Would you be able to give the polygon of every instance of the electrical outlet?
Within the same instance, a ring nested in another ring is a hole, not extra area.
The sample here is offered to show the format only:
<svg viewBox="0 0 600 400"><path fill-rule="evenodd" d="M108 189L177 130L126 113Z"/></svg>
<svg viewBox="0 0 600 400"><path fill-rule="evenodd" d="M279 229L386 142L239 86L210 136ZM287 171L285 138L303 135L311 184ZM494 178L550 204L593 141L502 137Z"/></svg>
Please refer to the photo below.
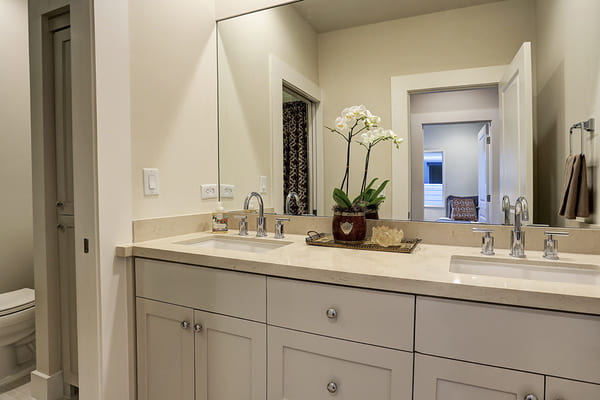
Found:
<svg viewBox="0 0 600 400"><path fill-rule="evenodd" d="M221 190L220 192L222 200L224 198L230 199L234 198L234 193L235 185L223 184L221 184L220 188Z"/></svg>
<svg viewBox="0 0 600 400"><path fill-rule="evenodd" d="M203 200L208 199L214 199L218 197L218 195L217 184L203 184L205 185L201 185L201 197Z"/></svg>

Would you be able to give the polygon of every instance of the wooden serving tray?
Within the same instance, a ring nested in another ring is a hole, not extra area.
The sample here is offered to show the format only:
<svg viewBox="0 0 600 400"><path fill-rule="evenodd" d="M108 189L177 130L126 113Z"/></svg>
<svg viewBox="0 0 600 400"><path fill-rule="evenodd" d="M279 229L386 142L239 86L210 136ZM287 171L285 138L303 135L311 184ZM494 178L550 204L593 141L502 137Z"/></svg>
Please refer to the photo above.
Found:
<svg viewBox="0 0 600 400"><path fill-rule="evenodd" d="M309 231L308 236L305 240L308 245L338 248L344 248L358 250L379 251L397 253L403 253L410 254L423 239L403 239L401 246L394 246L384 247L374 243L367 239L362 244L354 245L336 243L331 234L318 233L313 231Z"/></svg>

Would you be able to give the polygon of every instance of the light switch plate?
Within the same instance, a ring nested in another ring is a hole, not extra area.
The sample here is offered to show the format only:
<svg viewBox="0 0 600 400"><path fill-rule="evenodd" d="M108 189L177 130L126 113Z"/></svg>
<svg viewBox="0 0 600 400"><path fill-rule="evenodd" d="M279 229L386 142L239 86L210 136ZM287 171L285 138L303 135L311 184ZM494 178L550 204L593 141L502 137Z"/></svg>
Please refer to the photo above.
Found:
<svg viewBox="0 0 600 400"><path fill-rule="evenodd" d="M144 190L144 195L156 195L160 194L159 175L159 170L156 168L143 168Z"/></svg>
<svg viewBox="0 0 600 400"><path fill-rule="evenodd" d="M230 199L234 198L234 195L235 185L223 184L221 184L220 189L221 199L225 198Z"/></svg>
<svg viewBox="0 0 600 400"><path fill-rule="evenodd" d="M265 176L260 176L259 181L259 192L262 194L267 193L267 177Z"/></svg>
<svg viewBox="0 0 600 400"><path fill-rule="evenodd" d="M201 199L205 200L206 199L214 199L218 197L217 184L205 184L201 185Z"/></svg>

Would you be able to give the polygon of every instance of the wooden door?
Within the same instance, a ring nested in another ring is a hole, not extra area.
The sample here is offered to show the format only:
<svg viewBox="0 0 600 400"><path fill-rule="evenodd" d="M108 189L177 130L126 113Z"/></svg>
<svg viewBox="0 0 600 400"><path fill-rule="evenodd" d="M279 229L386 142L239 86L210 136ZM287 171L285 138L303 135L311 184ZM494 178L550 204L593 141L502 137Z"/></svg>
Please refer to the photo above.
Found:
<svg viewBox="0 0 600 400"><path fill-rule="evenodd" d="M528 200L530 221L533 220L533 101L533 83L531 53L531 42L525 42L520 48L501 80L499 86L500 117L502 125L502 138L500 146L500 196L508 195L513 202L518 196L524 196Z"/></svg>
<svg viewBox="0 0 600 400"><path fill-rule="evenodd" d="M546 377L546 400L595 400L600 399L600 385L586 383L551 377Z"/></svg>
<svg viewBox="0 0 600 400"><path fill-rule="evenodd" d="M70 385L78 386L78 350L76 284L74 200L72 117L71 107L72 103L71 80L71 47L70 28L66 27L54 32L53 37L54 103L54 120L56 195L56 207L58 227L58 258L60 281L61 337L62 345L62 364L64 375L64 382Z"/></svg>
<svg viewBox="0 0 600 400"><path fill-rule="evenodd" d="M194 311L196 383L196 400L264 400L266 396L266 324L205 312Z"/></svg>
<svg viewBox="0 0 600 400"><path fill-rule="evenodd" d="M269 326L268 331L269 360L268 365L268 400L329 400L333 398L340 400L410 400L412 395L412 372L413 358L412 353L373 346L279 328Z"/></svg>
<svg viewBox="0 0 600 400"><path fill-rule="evenodd" d="M529 394L533 394L539 400L544 400L544 376L499 368L457 361L448 359L416 354L415 361L414 400L522 400Z"/></svg>
<svg viewBox="0 0 600 400"><path fill-rule="evenodd" d="M140 298L136 298L137 322L138 400L194 400L194 348L193 313L192 309Z"/></svg>

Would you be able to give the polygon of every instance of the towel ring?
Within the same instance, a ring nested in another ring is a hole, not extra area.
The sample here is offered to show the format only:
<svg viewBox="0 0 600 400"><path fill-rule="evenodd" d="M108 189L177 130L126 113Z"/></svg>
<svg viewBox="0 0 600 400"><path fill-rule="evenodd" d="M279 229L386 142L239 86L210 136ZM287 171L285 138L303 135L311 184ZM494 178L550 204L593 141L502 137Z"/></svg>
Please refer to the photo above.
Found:
<svg viewBox="0 0 600 400"><path fill-rule="evenodd" d="M574 129L580 129L580 145L581 153L585 152L584 151L584 133L586 132L593 133L595 129L595 118L590 118L589 120L576 123L571 126L569 130L569 154L571 155L573 154L572 145L572 137Z"/></svg>

